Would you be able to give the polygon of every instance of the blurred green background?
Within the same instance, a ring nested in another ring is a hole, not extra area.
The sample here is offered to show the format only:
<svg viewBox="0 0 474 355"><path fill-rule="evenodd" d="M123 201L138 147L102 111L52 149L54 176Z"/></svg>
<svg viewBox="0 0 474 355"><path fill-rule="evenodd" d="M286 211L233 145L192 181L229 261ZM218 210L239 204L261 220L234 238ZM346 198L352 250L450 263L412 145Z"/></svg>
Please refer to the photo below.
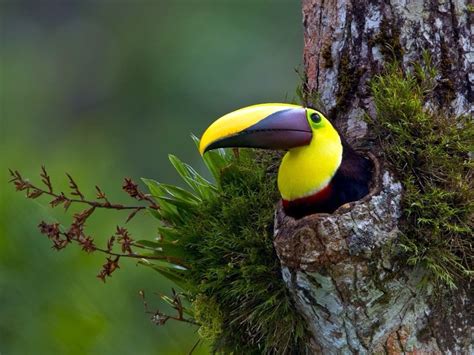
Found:
<svg viewBox="0 0 474 355"><path fill-rule="evenodd" d="M66 189L65 171L72 174L88 197L94 197L94 184L100 185L114 202L132 202L121 190L122 177L148 177L175 184L178 180L166 157L171 152L203 171L203 165L189 136L191 132L199 135L212 120L229 111L254 103L282 101L293 97L298 78L293 69L301 64L302 34L299 1L151 1L99 1L14 1L2 0L0 4L0 172L0 351L2 355L21 354L188 354L197 339L196 328L170 322L164 327L154 326L144 312L137 290L144 289L152 306L159 304L153 292L168 292L171 286L154 272L130 260L122 261L120 270L104 284L95 277L104 261L103 254L86 255L73 245L60 252L52 251L50 242L36 230L40 220L69 222L71 218L60 208L50 209L47 199L27 200L8 183L7 168L17 169L36 183L41 164L46 165L56 186ZM88 229L103 246L118 224L125 220L127 214L100 212L88 223ZM134 236L143 239L156 237L152 217L142 216L133 220L129 227ZM195 353L207 353L206 347L202 347Z"/></svg>

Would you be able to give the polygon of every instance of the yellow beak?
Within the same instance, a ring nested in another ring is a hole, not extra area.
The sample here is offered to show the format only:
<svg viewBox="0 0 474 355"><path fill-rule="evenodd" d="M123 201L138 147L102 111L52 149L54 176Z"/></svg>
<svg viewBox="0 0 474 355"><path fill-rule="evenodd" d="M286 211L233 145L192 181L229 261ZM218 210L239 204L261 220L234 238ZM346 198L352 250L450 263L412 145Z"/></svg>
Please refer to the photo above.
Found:
<svg viewBox="0 0 474 355"><path fill-rule="evenodd" d="M199 149L201 154L213 149L228 147L247 147L269 149L288 149L309 144L312 138L312 131L306 116L306 109L300 106L280 103L271 103L250 106L234 111L223 116L210 125L204 133L201 139Z"/></svg>

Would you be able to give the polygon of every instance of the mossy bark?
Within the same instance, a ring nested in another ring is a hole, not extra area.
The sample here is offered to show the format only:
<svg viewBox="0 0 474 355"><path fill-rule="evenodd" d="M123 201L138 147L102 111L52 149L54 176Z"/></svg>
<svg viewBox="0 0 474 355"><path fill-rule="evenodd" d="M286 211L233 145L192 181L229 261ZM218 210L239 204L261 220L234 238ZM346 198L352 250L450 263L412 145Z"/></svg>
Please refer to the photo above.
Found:
<svg viewBox="0 0 474 355"><path fill-rule="evenodd" d="M468 316L460 317L456 313L442 323L435 320L433 301L433 287L426 279L427 272L420 268L410 268L400 261L396 245L398 230L397 223L401 213L400 206L402 188L389 171L379 165L377 158L373 157L376 167L371 192L362 200L342 206L331 215L323 214L311 215L298 220L286 216L280 205L276 215L274 244L282 266L282 274L298 308L305 318L312 335L311 344L315 353L326 354L354 353L361 354L383 353L396 354L408 352L431 353L442 353L448 351L456 353L469 353L470 336ZM466 295L462 293L457 295L456 303L458 310L468 306ZM437 312L437 318L443 313Z"/></svg>
<svg viewBox="0 0 474 355"><path fill-rule="evenodd" d="M474 7L465 0L413 0L409 1L397 0L302 0L305 43L304 62L307 80L306 89L310 92L318 92L326 111L352 143L367 134L367 126L362 118L366 114L374 116L373 105L367 83L389 61L398 60L404 68L414 61L420 61L423 51L427 51L433 60L433 64L439 68L438 83L432 103L457 114L472 112L474 96L474 52L471 29L474 22Z"/></svg>
<svg viewBox="0 0 474 355"><path fill-rule="evenodd" d="M473 353L472 318L469 314L472 304L471 285L463 285L455 292L435 293L424 269L408 267L398 253L398 220L401 214L400 200L403 194L401 186L378 158L372 157L377 163L371 193L362 200L343 206L331 215L314 215L298 220L286 216L280 206L276 215L274 244L282 265L282 275L299 310L305 318L312 336L310 342L314 353L330 354L349 353L365 354L380 353ZM368 83L373 76L380 73L386 63L396 61L406 70L413 61L420 61L425 50L430 54L434 65L439 68L438 82L429 106L441 108L452 114L472 113L474 81L474 51L470 30L473 19L472 7L460 0L437 1L419 0L407 1L303 0L303 22L305 30L305 59L307 105L312 105L311 98L317 92L326 112L350 142L358 148L367 148L367 126L363 118L366 114L376 120L375 111Z"/></svg>

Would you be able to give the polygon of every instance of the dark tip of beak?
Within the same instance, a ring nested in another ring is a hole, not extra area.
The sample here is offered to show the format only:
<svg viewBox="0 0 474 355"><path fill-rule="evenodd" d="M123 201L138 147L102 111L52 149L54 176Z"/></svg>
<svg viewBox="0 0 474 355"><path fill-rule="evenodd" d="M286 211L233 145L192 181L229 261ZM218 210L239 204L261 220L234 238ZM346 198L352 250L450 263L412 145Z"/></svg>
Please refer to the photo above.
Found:
<svg viewBox="0 0 474 355"><path fill-rule="evenodd" d="M270 115L254 125L234 135L221 139L210 144L204 151L220 148L227 147L245 147L256 148L285 150L310 144L312 137L312 131L310 126L306 117L306 112L304 108L299 109L290 109L277 112Z"/></svg>

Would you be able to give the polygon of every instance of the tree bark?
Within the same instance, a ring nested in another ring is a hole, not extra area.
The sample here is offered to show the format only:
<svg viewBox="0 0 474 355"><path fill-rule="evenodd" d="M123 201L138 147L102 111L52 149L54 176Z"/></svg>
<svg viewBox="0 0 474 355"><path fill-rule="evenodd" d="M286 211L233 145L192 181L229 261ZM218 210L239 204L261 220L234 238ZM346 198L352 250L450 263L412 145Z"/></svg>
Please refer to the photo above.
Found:
<svg viewBox="0 0 474 355"><path fill-rule="evenodd" d="M473 301L469 284L464 289L434 297L432 285L425 282L425 270L418 268L410 268L400 262L395 252L398 232L397 221L401 214L400 205L402 187L377 157L371 156L376 166L370 194L362 200L342 206L335 213L314 215L297 220L285 215L280 205L275 218L275 247L282 265L282 274L298 308L305 318L312 337L310 343L314 353L328 354L351 353L363 354L380 353L435 353L473 353L473 317L468 313ZM421 58L423 51L427 51L439 69L438 86L430 104L456 114L472 113L474 97L474 51L470 26L474 25L473 8L462 0L302 0L305 42L304 57L307 92L318 93L327 114L350 142L359 147L364 145L368 127L362 118L365 114L377 119L367 82L389 62L396 60L405 68Z"/></svg>
<svg viewBox="0 0 474 355"><path fill-rule="evenodd" d="M367 82L382 69L386 62L396 59L406 68L412 61L419 61L424 50L430 54L434 64L439 68L438 84L434 103L457 114L473 112L474 90L474 51L471 27L474 23L473 3L469 6L466 0L303 0L304 50L304 62L307 81L307 91L318 92L329 116L346 134L349 139L353 141L366 135L367 127L361 118L366 114L375 116Z"/></svg>

